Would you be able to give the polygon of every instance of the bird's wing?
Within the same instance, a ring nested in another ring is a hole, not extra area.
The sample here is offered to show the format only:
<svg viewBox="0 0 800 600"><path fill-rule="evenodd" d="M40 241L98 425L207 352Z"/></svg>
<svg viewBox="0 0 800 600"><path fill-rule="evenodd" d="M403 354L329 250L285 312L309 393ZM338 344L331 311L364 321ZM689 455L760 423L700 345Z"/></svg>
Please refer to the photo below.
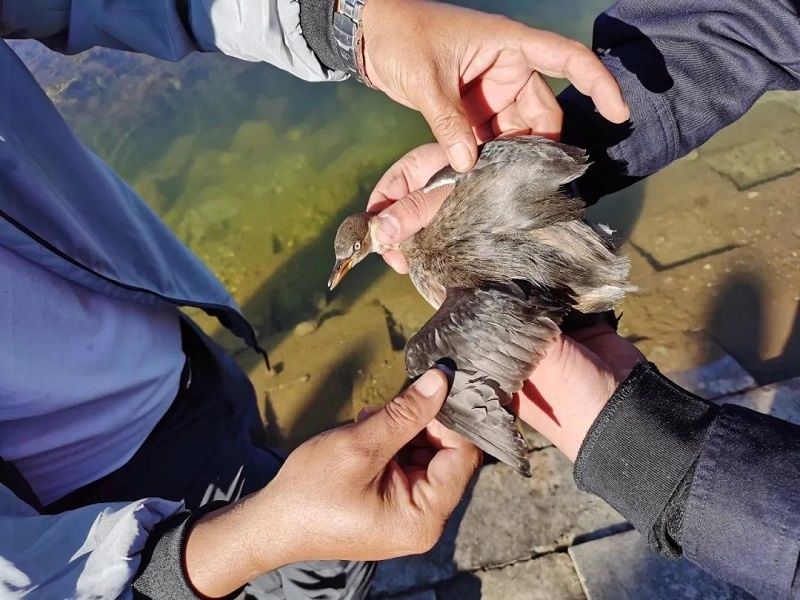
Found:
<svg viewBox="0 0 800 600"><path fill-rule="evenodd" d="M513 416L505 407L541 358L547 345L555 338L559 328L553 320L561 317L559 306L567 306L563 298L556 298L557 293L536 289L523 282L512 282L474 289L448 288L446 299L434 315L407 344L405 350L406 370L410 377L418 376L438 362L448 363L455 368L455 379L449 395L437 418L490 454L509 464L522 474L530 476L526 444L516 428Z"/></svg>
<svg viewBox="0 0 800 600"><path fill-rule="evenodd" d="M514 138L495 140L484 145L476 166L468 173L460 174L447 167L435 174L425 187L426 191L450 183L455 183L455 187L430 226L436 227L437 219L469 223L471 231L499 233L541 228L556 223L583 218L585 204L582 199L566 193L564 186L584 173L588 167L587 157L584 150L536 136L523 136Z"/></svg>

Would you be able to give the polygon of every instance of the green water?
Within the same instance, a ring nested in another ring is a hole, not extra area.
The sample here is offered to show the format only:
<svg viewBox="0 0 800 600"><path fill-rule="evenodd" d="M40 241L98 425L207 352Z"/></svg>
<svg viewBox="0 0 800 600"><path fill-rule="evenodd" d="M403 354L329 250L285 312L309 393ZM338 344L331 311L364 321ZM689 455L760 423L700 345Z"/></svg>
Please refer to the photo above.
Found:
<svg viewBox="0 0 800 600"><path fill-rule="evenodd" d="M432 138L418 115L357 84L308 84L264 64L248 64L213 55L195 55L175 65L112 51L93 51L77 57L60 57L45 50L25 47L20 51L69 122L89 145L111 163L190 247L204 259L265 331L287 330L317 311L331 259L329 242L341 214L362 207L371 188L384 169L406 151ZM554 30L588 42L593 18L606 4L601 0L549 2L483 0L464 4L502 13L535 26ZM264 289L271 278L278 284Z"/></svg>

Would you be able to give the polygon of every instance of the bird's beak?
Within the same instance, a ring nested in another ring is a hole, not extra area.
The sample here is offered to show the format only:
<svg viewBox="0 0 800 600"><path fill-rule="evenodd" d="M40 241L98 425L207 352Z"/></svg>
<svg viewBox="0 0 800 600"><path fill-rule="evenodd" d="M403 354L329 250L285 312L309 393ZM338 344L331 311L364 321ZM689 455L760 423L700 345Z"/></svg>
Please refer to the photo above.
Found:
<svg viewBox="0 0 800 600"><path fill-rule="evenodd" d="M344 277L353 265L353 258L350 257L345 259L337 259L335 263L328 282L328 289L333 290Z"/></svg>

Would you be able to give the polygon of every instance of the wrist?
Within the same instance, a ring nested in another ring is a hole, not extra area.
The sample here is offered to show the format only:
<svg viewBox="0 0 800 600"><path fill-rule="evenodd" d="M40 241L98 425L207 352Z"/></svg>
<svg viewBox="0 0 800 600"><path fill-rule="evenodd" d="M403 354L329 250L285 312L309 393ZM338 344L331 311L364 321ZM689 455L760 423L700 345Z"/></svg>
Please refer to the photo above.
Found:
<svg viewBox="0 0 800 600"><path fill-rule="evenodd" d="M221 508L202 517L196 521L188 534L185 546L184 562L187 580L200 595L210 598L226 597L254 579L292 561L287 552L288 545L280 533L283 529L275 526L277 521L263 490L239 501ZM269 523L264 519L265 514L270 516Z"/></svg>
<svg viewBox="0 0 800 600"><path fill-rule="evenodd" d="M334 0L334 10L332 26L333 37L340 60L346 71L360 82L369 84L365 74L364 58L363 21L367 0Z"/></svg>
<svg viewBox="0 0 800 600"><path fill-rule="evenodd" d="M519 414L522 419L548 439L572 461L576 458L579 449L592 424L603 409L620 383L613 371L585 347L563 334L549 349L545 357L537 366L531 378L523 387L520 394Z"/></svg>
<svg viewBox="0 0 800 600"><path fill-rule="evenodd" d="M640 363L619 387L593 424L580 449L575 465L574 475L579 488L600 496L623 515L660 550L663 544L656 525L668 504L683 484L691 478L691 469L700 453L707 430L716 414L716 406L680 388L661 375L652 363Z"/></svg>

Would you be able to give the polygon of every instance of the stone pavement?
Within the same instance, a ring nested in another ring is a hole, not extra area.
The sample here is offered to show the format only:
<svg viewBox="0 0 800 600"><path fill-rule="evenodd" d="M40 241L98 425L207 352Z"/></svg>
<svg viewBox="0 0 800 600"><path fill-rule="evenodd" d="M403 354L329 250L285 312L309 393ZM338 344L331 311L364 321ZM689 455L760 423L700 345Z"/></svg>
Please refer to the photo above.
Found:
<svg viewBox="0 0 800 600"><path fill-rule="evenodd" d="M443 539L427 554L380 563L372 593L373 599L420 600L580 600L619 600L731 599L750 598L746 593L718 581L686 561L668 561L649 550L642 539L621 516L603 502L578 490L573 482L571 464L554 448L528 431L533 447L530 457L535 477L523 480L504 464L489 464L482 469L474 485L448 525ZM731 356L723 355L710 362L671 377L717 403L734 403L800 423L800 377L760 387Z"/></svg>

